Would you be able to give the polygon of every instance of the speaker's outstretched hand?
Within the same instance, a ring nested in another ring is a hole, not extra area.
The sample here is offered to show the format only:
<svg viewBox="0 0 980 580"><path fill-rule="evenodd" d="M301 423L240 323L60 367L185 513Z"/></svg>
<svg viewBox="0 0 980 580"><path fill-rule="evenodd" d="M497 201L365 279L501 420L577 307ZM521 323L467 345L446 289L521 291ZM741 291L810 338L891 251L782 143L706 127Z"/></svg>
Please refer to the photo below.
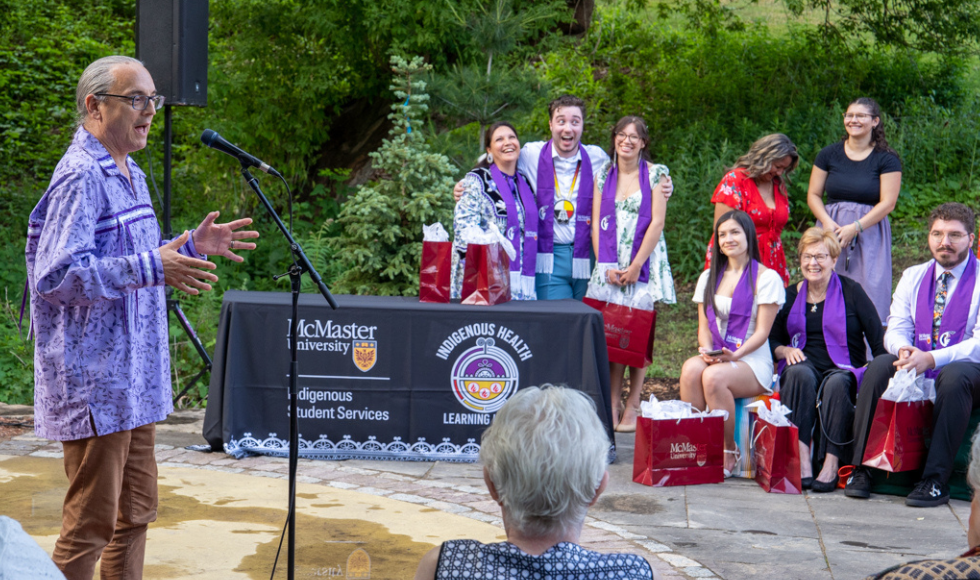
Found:
<svg viewBox="0 0 980 580"><path fill-rule="evenodd" d="M195 231L193 237L195 248L199 254L209 255L219 255L237 262L242 262L244 258L232 252L232 250L252 250L256 248L256 244L251 242L244 242L239 240L259 238L260 233L253 230L235 231L252 223L252 218L244 218L221 224L214 223L220 212L215 211L208 214Z"/></svg>

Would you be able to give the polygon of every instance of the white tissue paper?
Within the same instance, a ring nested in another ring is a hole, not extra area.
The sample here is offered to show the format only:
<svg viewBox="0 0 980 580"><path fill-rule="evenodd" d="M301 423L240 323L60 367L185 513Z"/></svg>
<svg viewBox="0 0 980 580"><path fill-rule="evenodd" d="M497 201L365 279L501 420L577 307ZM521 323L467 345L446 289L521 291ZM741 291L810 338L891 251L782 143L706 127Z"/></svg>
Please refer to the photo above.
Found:
<svg viewBox="0 0 980 580"><path fill-rule="evenodd" d="M423 225L423 242L448 242L449 238L448 234L442 224L438 222L430 225Z"/></svg>
<svg viewBox="0 0 980 580"><path fill-rule="evenodd" d="M718 409L702 412L692 407L690 403L678 400L659 401L655 395L651 395L649 401L642 401L640 405L641 417L657 420L672 419L703 418L716 416L720 416L725 420L729 419L727 411Z"/></svg>
<svg viewBox="0 0 980 580"><path fill-rule="evenodd" d="M513 246L494 223L490 222L486 231L475 225L469 226L460 231L459 238L465 244L489 245L499 241L511 261L516 259L517 254Z"/></svg>
<svg viewBox="0 0 980 580"><path fill-rule="evenodd" d="M765 401L757 401L746 406L747 409L756 409L759 418L774 426L783 426L788 427L793 425L786 416L793 411L777 400L769 400L770 407L767 407Z"/></svg>
<svg viewBox="0 0 980 580"><path fill-rule="evenodd" d="M882 394L881 399L897 402L911 402L929 400L935 402L935 389L934 380L928 379L923 375L917 375L913 369L898 370L890 380L886 391Z"/></svg>

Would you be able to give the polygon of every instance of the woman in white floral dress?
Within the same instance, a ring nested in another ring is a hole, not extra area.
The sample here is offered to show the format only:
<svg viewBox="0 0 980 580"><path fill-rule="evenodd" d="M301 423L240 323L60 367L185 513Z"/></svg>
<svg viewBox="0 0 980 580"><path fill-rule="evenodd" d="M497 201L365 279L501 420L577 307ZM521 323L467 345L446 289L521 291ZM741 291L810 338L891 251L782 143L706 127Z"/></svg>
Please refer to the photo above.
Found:
<svg viewBox="0 0 980 580"><path fill-rule="evenodd" d="M647 163L648 130L645 123L640 117L626 116L616 124L612 132L612 161L598 170L593 201L593 247L597 260L586 296L598 300L652 311L657 302L676 303L676 297L663 234L667 202L662 190L662 182L670 175L666 166ZM625 409L621 413L620 402L626 365L610 362L613 423L620 432L634 432L646 368L629 367L631 389Z"/></svg>

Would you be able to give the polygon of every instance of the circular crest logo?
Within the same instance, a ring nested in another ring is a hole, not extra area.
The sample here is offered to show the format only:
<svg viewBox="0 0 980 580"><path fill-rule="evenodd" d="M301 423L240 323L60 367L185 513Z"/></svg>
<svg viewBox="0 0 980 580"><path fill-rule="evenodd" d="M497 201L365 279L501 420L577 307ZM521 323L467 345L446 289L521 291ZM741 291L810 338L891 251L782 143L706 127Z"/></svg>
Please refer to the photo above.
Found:
<svg viewBox="0 0 980 580"><path fill-rule="evenodd" d="M794 348L799 348L800 337L800 333L796 333L798 334L794 334L791 340L791 346Z"/></svg>
<svg viewBox="0 0 980 580"><path fill-rule="evenodd" d="M539 210L539 219L543 221L546 218L547 214L547 208L542 206Z"/></svg>
<svg viewBox="0 0 980 580"><path fill-rule="evenodd" d="M941 347L945 348L949 346L952 336L956 331L949 331L942 333L939 337L938 341Z"/></svg>
<svg viewBox="0 0 980 580"><path fill-rule="evenodd" d="M475 412L486 413L495 413L518 388L519 374L515 360L505 351L497 347L493 338L478 338L474 347L462 353L457 359L452 370L452 381L453 393L463 406Z"/></svg>
<svg viewBox="0 0 980 580"><path fill-rule="evenodd" d="M609 216L605 216L601 219L600 224L600 228L604 231L608 230L609 222Z"/></svg>
<svg viewBox="0 0 980 580"><path fill-rule="evenodd" d="M506 237L509 239L513 240L514 238L515 232L515 228L513 227L509 227L506 233Z"/></svg>

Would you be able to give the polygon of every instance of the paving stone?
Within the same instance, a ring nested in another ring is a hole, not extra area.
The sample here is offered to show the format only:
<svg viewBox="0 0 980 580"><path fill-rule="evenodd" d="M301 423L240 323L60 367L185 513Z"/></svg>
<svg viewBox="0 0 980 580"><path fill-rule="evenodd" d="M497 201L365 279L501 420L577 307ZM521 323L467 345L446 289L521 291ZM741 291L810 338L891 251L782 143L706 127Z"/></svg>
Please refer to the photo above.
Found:
<svg viewBox="0 0 980 580"><path fill-rule="evenodd" d="M635 527L632 531L653 538L673 548L673 552L697 562L721 578L736 579L746 579L751 578L789 580L831 580L831 576L818 539L814 538L765 534L755 534L726 530L698 529L683 529L672 527ZM860 578L864 576L848 572L840 575L835 574L836 578ZM657 554L661 558L671 554Z"/></svg>

